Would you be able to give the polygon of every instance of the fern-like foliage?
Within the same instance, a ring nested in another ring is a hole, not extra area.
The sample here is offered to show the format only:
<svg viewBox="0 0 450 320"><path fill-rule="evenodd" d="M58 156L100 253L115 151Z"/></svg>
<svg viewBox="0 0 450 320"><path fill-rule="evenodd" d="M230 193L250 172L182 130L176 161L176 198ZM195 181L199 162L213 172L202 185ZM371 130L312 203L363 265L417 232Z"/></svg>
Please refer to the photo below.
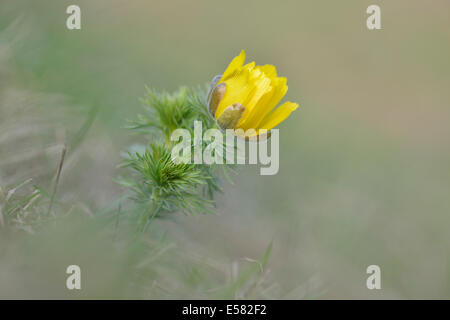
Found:
<svg viewBox="0 0 450 320"><path fill-rule="evenodd" d="M171 160L171 149L174 145L170 140L171 133L178 128L188 129L193 135L194 121L201 121L203 129L217 128L215 121L209 114L205 102L206 91L202 89L193 90L185 88L181 88L173 94L165 93L159 93L147 88L147 96L141 100L145 106L146 114L139 114L137 120L130 122L129 128L144 135L147 142L146 146L135 145L124 154L124 159L120 167L127 169L121 178L116 180L132 192L131 199L140 205L139 213L141 218L140 226L144 228L156 217L168 217L167 213L180 212L189 214L213 212L215 192L221 192L219 175L224 174L228 177L227 170L232 168L226 165L176 164Z"/></svg>

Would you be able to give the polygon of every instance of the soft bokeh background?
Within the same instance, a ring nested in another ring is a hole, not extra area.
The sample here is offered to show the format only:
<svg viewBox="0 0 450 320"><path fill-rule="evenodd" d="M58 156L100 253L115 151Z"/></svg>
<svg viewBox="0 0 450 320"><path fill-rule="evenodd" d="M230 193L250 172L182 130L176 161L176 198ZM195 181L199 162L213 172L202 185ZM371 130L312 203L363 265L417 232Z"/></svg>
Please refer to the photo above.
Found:
<svg viewBox="0 0 450 320"><path fill-rule="evenodd" d="M260 64L275 63L280 74L288 78L289 91L285 99L299 102L301 107L281 126L280 173L274 176L260 176L257 167L243 167L234 178L234 185L224 182L225 193L218 198L218 216L179 217L176 222L163 222L159 227L185 254L213 260L232 274L244 259L259 259L272 240L273 248L264 279L268 293L262 297L303 299L450 298L450 19L450 3L446 0L424 1L418 0L372 1L255 1L161 1L77 0L41 1L2 0L0 7L0 186L32 177L47 187L58 160L61 141L72 141L80 146L65 165L58 194L89 215L114 201L122 192L113 181L121 152L134 138L123 128L126 119L133 119L142 108L138 99L144 95L144 85L171 91L181 85L192 86L202 85L224 69L229 60L245 48L248 58ZM52 235L42 235L42 242L26 240L28 251L16 250L7 238L0 238L0 297L77 297L77 293L64 291L64 263L78 263L51 249ZM59 249L66 255L70 252L90 266L89 279L96 279L96 288L89 291L88 297L108 298L115 289L118 297L128 297L109 275L108 269L117 268L114 257L109 256L101 244L96 252L87 239L72 237ZM70 31L65 28L66 7L77 3L82 9L82 30ZM380 4L382 12L382 30L369 31L366 27L366 8L371 4ZM380 265L382 272L382 290L367 290L366 285L366 267L372 264ZM204 289L186 287L185 294L160 296L172 298L209 297L197 293ZM207 269L191 273L192 277L214 278ZM32 249L29 243L39 243L41 251ZM92 109L97 111L94 123L90 123Z"/></svg>

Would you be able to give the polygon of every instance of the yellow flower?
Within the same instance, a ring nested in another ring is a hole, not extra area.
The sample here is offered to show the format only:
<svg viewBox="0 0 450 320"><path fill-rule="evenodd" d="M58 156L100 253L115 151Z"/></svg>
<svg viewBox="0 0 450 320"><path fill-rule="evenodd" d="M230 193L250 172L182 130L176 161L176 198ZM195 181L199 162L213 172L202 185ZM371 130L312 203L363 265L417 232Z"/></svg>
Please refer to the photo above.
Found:
<svg viewBox="0 0 450 320"><path fill-rule="evenodd" d="M298 103L286 102L274 109L286 93L288 89L286 84L287 80L283 77L278 77L275 66L271 65L255 66L255 61L244 65L246 51L242 50L239 56L235 57L228 66L223 75L215 77L212 84L212 88L208 98L209 109L219 125L223 129L243 129L244 131L254 128L255 132L249 136L258 135L263 132L269 131L287 118L291 112L298 108Z"/></svg>

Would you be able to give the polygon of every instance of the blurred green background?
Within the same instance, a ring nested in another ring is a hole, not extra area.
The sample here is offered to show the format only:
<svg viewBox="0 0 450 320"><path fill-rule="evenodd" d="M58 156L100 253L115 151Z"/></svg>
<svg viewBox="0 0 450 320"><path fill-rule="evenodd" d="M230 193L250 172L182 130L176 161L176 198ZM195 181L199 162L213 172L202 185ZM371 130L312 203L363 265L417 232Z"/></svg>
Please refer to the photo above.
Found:
<svg viewBox="0 0 450 320"><path fill-rule="evenodd" d="M65 166L58 195L90 214L114 201L123 191L113 182L121 153L135 138L123 129L127 119L134 119L142 109L138 98L144 96L144 85L171 92L181 85L196 87L205 83L224 70L229 61L243 49L247 51L247 61L276 65L280 75L288 77L289 90L284 100L297 101L301 106L280 128L280 172L274 176L260 176L257 167L242 167L233 178L234 185L224 182L224 193L218 197L217 215L189 217L180 215L175 222L162 222L158 226L185 254L214 260L231 278L244 259L259 259L272 240L273 247L265 276L267 294L262 292L256 297L306 299L450 298L450 35L450 2L443 0L429 2L417 0L378 1L355 0L337 1L210 1L78 0L40 1L2 0L0 7L0 186L31 177L48 186L59 158L58 141L80 139L80 146ZM79 297L64 289L64 268L57 265L78 259L59 258L70 252L91 267L89 277L98 279L96 288L88 291L87 297L104 298L116 290L114 297L130 297L119 284L109 285L118 278L108 273L109 268L120 268L99 243L100 254L91 252L93 244L84 239L82 248L90 248L89 254L65 244L57 251L46 250L46 244L53 244L52 235L46 235L40 251L12 247L11 238L0 238L0 297ZM179 283L171 284L172 288L184 287L176 294L140 295L145 298L208 298L207 290L198 284L214 276L206 269L189 275L197 279L195 288ZM369 31L366 27L366 9L371 3L381 6L382 30ZM381 266L382 290L367 290L366 285L366 267L373 264ZM82 30L66 29L66 9L71 3L81 6ZM97 110L95 120L86 132L80 129L89 122L89 111ZM177 264L180 260L174 259L166 263Z"/></svg>

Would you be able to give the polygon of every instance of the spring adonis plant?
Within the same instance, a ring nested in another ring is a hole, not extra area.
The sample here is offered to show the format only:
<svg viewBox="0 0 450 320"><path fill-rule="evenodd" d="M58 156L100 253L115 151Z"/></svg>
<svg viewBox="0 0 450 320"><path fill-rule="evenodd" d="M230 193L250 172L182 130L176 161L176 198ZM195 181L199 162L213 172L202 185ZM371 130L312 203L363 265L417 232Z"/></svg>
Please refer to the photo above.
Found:
<svg viewBox="0 0 450 320"><path fill-rule="evenodd" d="M278 131L274 128L288 117L298 107L298 103L286 102L276 107L288 90L286 77L278 77L276 69L273 65L256 66L254 61L244 65L245 52L233 59L223 74L215 77L212 82L209 91L181 88L173 94L155 92L147 87L147 95L142 101L146 106L146 115L138 115L138 120L132 122L131 128L147 136L148 147L141 145L133 145L125 155L122 166L131 169L131 173L117 180L120 184L132 190L134 203L139 205L136 211L140 219L139 225L144 231L153 218L176 212L182 212L189 214L211 212L214 205L214 193L221 190L219 186L219 173L228 178L228 169L233 169L234 155L229 160L229 151L240 148L227 146L224 148L222 132L226 132L226 145L230 140L228 135L231 131L232 142L239 140L241 144L265 141L264 153L259 152L259 157L270 161L260 162L267 165L273 161L267 156L267 141L271 139L271 156L275 156L276 169L271 174L278 172ZM249 158L256 158L249 153ZM183 155L178 157L180 150ZM222 160L226 154L226 161Z"/></svg>

